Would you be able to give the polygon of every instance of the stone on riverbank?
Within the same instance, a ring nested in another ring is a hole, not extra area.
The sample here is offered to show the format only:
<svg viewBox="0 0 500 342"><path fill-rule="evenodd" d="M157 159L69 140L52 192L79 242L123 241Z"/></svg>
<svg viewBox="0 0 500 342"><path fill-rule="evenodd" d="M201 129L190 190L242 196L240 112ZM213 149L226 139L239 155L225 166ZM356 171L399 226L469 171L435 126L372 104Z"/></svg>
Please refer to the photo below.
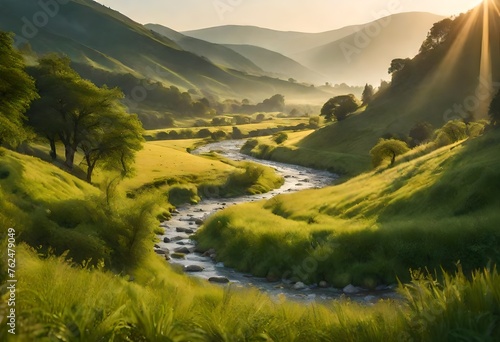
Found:
<svg viewBox="0 0 500 342"><path fill-rule="evenodd" d="M230 282L228 278L224 277L210 277L208 280L209 282L221 284L226 284Z"/></svg>
<svg viewBox="0 0 500 342"><path fill-rule="evenodd" d="M173 250L177 253L187 254L189 254L192 252L186 247L180 247Z"/></svg>
<svg viewBox="0 0 500 342"><path fill-rule="evenodd" d="M197 265L189 265L184 267L184 271L187 272L193 273L197 272L201 272L205 269L201 266Z"/></svg>

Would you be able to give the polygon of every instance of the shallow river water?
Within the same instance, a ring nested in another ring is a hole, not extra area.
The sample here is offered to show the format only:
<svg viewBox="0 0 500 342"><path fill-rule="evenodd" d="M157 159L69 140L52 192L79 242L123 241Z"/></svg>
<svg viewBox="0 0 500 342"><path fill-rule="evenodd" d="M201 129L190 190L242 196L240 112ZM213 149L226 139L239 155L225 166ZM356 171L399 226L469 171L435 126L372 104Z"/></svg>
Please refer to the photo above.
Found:
<svg viewBox="0 0 500 342"><path fill-rule="evenodd" d="M194 154L202 154L214 151L229 159L251 161L272 167L283 176L285 181L282 187L265 194L227 199L206 199L195 205L187 205L179 207L173 215L172 219L162 224L165 231L164 235L159 236L161 241L157 245L157 252L162 253L161 250L168 250L171 255L177 250L184 249L185 255L184 259L171 258L169 262L183 267L198 268L197 272L186 272L190 275L208 280L214 277L229 280L232 286L255 287L273 297L285 296L290 299L303 302L328 301L347 296L356 301L371 303L383 298L394 298L398 296L391 287L380 287L378 291L354 290L355 294L346 294L342 289L328 288L320 288L316 285L310 286L296 286L301 289L294 289L293 285L285 281L271 282L263 278L259 278L224 267L223 263L215 263L210 257L195 253L195 243L189 239L189 235L196 231L202 222L215 213L228 207L243 203L271 198L279 194L289 193L314 188L319 188L331 185L337 176L328 172L316 170L295 165L286 164L272 161L260 160L241 154L240 149L245 140L229 140L203 146L192 152ZM208 189L206 196L210 197L212 190Z"/></svg>

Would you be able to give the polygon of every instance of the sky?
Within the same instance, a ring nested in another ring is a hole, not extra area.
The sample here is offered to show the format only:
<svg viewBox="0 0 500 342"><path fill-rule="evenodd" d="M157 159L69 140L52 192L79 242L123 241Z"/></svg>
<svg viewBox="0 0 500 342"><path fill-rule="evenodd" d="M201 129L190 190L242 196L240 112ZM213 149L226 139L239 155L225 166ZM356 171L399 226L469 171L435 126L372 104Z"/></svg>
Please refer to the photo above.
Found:
<svg viewBox="0 0 500 342"><path fill-rule="evenodd" d="M394 13L416 11L428 12L450 16L465 12L481 2L480 0L307 0L96 0L100 3L115 9L142 24L153 23L161 24L178 31L183 31L223 25L250 25L286 31L317 32L322 32L350 25L366 23Z"/></svg>

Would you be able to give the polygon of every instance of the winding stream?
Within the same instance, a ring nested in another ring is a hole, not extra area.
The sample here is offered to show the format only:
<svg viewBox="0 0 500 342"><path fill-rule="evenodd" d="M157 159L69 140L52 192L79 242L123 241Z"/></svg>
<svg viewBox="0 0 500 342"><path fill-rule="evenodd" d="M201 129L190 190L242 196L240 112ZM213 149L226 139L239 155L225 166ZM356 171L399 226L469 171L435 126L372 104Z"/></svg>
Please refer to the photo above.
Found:
<svg viewBox="0 0 500 342"><path fill-rule="evenodd" d="M264 160L259 160L240 153L244 140L229 140L203 146L192 152L194 154L203 154L212 151L216 151L225 157L236 161L247 160L271 167L283 176L285 181L282 187L265 194L246 196L228 199L206 199L195 205L186 205L178 208L170 221L164 222L161 227L165 229L165 234L160 237L161 242L157 244L157 252L168 250L172 256L177 250L185 253L185 259L170 258L169 263L180 265L185 268L189 267L197 272L187 272L193 276L199 277L207 280L214 277L223 281L229 280L231 284L238 286L255 287L273 297L284 296L290 299L303 302L324 301L334 300L346 295L341 289L329 288L320 288L316 285L312 286L297 286L301 289L294 289L293 285L282 281L276 282L270 282L263 278L258 278L224 267L223 263L215 263L210 256L204 256L195 252L195 242L189 239L189 235L196 231L202 222L211 215L227 207L247 202L269 199L279 194L289 193L314 188L320 188L330 185L338 177L328 172L316 170L299 166ZM367 303L372 303L382 298L395 298L396 294L390 287L384 287L375 292L363 291L348 295L351 299Z"/></svg>

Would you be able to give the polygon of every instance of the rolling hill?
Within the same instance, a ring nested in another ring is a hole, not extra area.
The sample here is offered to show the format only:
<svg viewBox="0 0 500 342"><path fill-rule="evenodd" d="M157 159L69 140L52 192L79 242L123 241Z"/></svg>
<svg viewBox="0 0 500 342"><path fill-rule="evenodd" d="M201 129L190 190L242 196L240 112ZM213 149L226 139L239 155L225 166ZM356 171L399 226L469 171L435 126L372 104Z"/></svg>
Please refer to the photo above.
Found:
<svg viewBox="0 0 500 342"><path fill-rule="evenodd" d="M158 33L174 41L183 49L199 56L207 58L216 65L257 75L264 75L266 72L254 64L252 60L248 59L232 49L225 47L221 45L208 42L198 39L186 36L176 31L161 25L155 24L146 24L145 27Z"/></svg>
<svg viewBox="0 0 500 342"><path fill-rule="evenodd" d="M250 60L263 70L279 77L290 77L302 82L323 83L329 78L311 70L292 59L279 53L263 48L251 45L238 45L226 44L224 46L237 52Z"/></svg>
<svg viewBox="0 0 500 342"><path fill-rule="evenodd" d="M288 147L278 147L269 157L277 160L294 162L318 167L331 168L352 176L367 170L371 167L369 151L383 135L407 135L412 127L418 122L427 121L437 128L441 127L449 120L456 119L465 120L486 118L486 111L492 97L500 87L500 34L499 13L496 8L486 8L481 5L454 20L452 27L441 43L407 62L403 69L393 75L393 80L390 88L379 94L376 98L366 109L346 119L323 128ZM489 1L490 6L496 5L500 9L500 4Z"/></svg>
<svg viewBox="0 0 500 342"><path fill-rule="evenodd" d="M251 26L228 25L197 30L182 32L186 35L214 43L221 44L252 45L275 51L288 56L319 46L338 40L356 32L362 26L358 25L350 26L335 30L319 33L289 32L280 31Z"/></svg>
<svg viewBox="0 0 500 342"><path fill-rule="evenodd" d="M243 45L251 45L277 52L288 57L321 75L325 75L320 79L336 83L345 83L361 85L367 82L374 83L387 78L387 69L392 59L399 57L412 57L417 53L422 41L433 24L444 17L428 13L410 12L392 15L366 24L350 26L335 30L319 33L284 32L249 26L224 26L184 32L184 34L218 44ZM265 70L266 68L250 57L246 56Z"/></svg>
<svg viewBox="0 0 500 342"><path fill-rule="evenodd" d="M17 46L27 50L31 50L40 55L52 52L67 54L75 63L81 63L116 73L129 73L138 78L145 78L161 82L168 86L174 85L183 90L193 89L202 94L209 94L216 97L249 98L259 101L279 92L290 97L300 94L302 98L313 97L317 101L326 95L319 90L273 78L252 76L239 71L221 68L206 59L184 50L177 44L171 40L150 30L119 13L90 0L73 0L57 8L56 15L51 15L44 10L36 0L17 1L13 0L5 0L1 3L0 30L15 32ZM38 25L37 17L40 12L47 18L45 25Z"/></svg>
<svg viewBox="0 0 500 342"><path fill-rule="evenodd" d="M363 26L361 30L339 40L293 55L292 58L320 73L327 75L332 79L352 84L363 84L367 82L377 84L382 79L388 79L387 70L392 59L399 57L413 57L417 53L421 43L434 23L440 21L443 17L427 13L402 13L378 20Z"/></svg>

